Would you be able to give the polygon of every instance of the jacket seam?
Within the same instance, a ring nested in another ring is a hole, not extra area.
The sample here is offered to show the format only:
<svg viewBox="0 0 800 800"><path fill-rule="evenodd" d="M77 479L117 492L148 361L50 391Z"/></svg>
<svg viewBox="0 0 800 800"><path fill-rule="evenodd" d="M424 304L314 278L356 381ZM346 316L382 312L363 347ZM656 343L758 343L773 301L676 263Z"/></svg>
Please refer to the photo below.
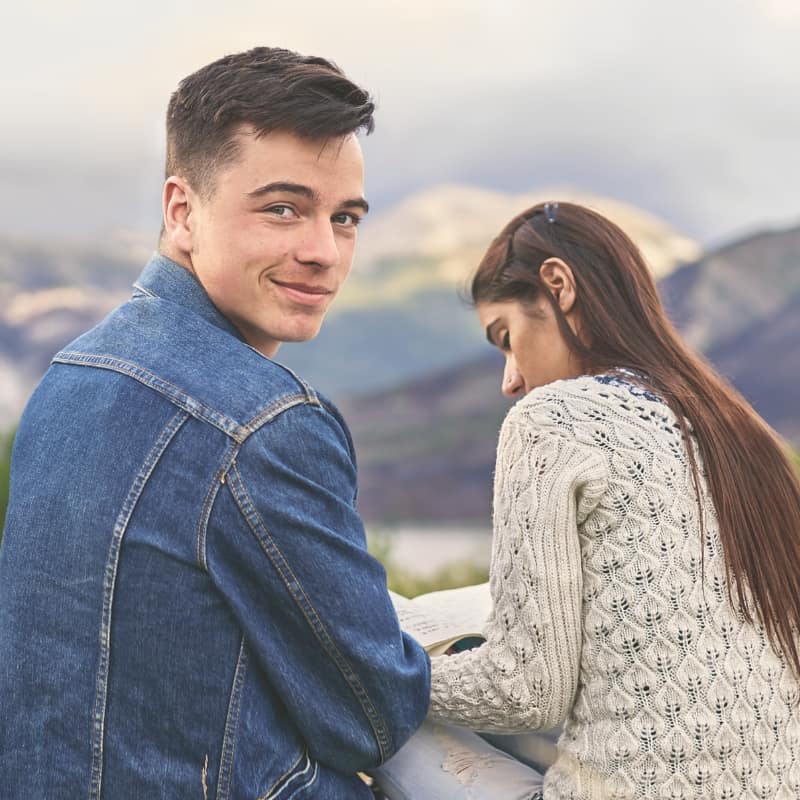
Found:
<svg viewBox="0 0 800 800"><path fill-rule="evenodd" d="M270 800L274 797L273 793L278 787L280 783L288 779L294 773L298 770L300 764L304 759L309 760L308 751L304 748L303 749L290 767L279 776L265 793L259 796L258 800Z"/></svg>
<svg viewBox="0 0 800 800"><path fill-rule="evenodd" d="M66 351L62 351L53 358L53 363L74 364L84 364L125 374L165 396L175 404L192 416L203 420L224 432L240 443L246 436L244 429L233 419L207 406L189 395L170 382L135 364L111 356L96 354L88 354Z"/></svg>
<svg viewBox="0 0 800 800"><path fill-rule="evenodd" d="M243 443L251 434L289 408L305 403L323 407L317 395L308 386L298 379L306 392L281 395L246 423L242 425L227 415L208 406L171 383L139 365L111 356L92 353L83 353L71 351L61 351L52 359L54 363L60 363L70 365L87 365L120 373L132 378L166 397L189 414L212 425L230 437L239 444Z"/></svg>
<svg viewBox="0 0 800 800"><path fill-rule="evenodd" d="M315 404L319 404L319 399L315 390L300 376L293 370L280 362L269 359L274 364L292 377L302 388L305 394L306 400ZM266 357L259 353L262 357Z"/></svg>
<svg viewBox="0 0 800 800"><path fill-rule="evenodd" d="M276 400L254 417L244 424L243 428L247 433L248 436L256 432L262 427L272 421L282 413L298 405L315 405L320 406L319 399L315 396L311 397L307 395L295 394L290 395L286 395Z"/></svg>
<svg viewBox="0 0 800 800"><path fill-rule="evenodd" d="M296 778L302 778L309 769L311 770L311 777L304 783L294 788L289 795L285 795L285 800L290 800L299 792L307 788L315 782L318 772L318 763L310 758L306 752L306 759L307 763L301 771L296 772L287 779L283 786L278 789L276 793L266 795L258 800L277 800Z"/></svg>
<svg viewBox="0 0 800 800"><path fill-rule="evenodd" d="M159 295L157 295L150 290L141 285L138 281L133 284L133 288L140 291L149 298L153 299L157 299Z"/></svg>
<svg viewBox="0 0 800 800"><path fill-rule="evenodd" d="M229 800L231 795L233 764L241 705L241 697L248 664L248 656L245 638L242 637L232 684L220 762L219 777L216 796L218 800Z"/></svg>
<svg viewBox="0 0 800 800"><path fill-rule="evenodd" d="M357 474L358 470L357 455L351 433L346 422L336 407L331 403L322 398L318 398L320 408L326 412L337 424L341 430L347 444L349 454ZM357 503L358 497L358 481L356 481L352 501L354 507Z"/></svg>
<svg viewBox="0 0 800 800"><path fill-rule="evenodd" d="M104 739L110 662L110 647L113 600L122 541L133 512L152 473L170 442L189 416L180 410L169 421L148 453L126 496L114 526L103 578L102 611L99 638L99 651L95 687L95 698L92 716L92 759L90 773L89 800L100 800L102 780Z"/></svg>
<svg viewBox="0 0 800 800"><path fill-rule="evenodd" d="M238 444L233 443L224 454L208 488L201 509L196 531L196 558L198 566L208 573L208 566L206 548L208 523L210 519L219 489L223 485L227 471L234 462L240 448Z"/></svg>
<svg viewBox="0 0 800 800"><path fill-rule="evenodd" d="M291 795L285 799L289 800L300 792L310 787L316 782L319 772L319 763L313 760L313 767L312 774L308 781L304 784L295 788Z"/></svg>
<svg viewBox="0 0 800 800"><path fill-rule="evenodd" d="M230 471L229 487L235 501L253 534L278 573L287 589L323 648L337 667L359 703L372 729L380 754L381 762L385 761L391 746L391 740L384 722L357 676L343 655L339 651L298 579L275 541L269 533L249 496L237 467L233 464Z"/></svg>

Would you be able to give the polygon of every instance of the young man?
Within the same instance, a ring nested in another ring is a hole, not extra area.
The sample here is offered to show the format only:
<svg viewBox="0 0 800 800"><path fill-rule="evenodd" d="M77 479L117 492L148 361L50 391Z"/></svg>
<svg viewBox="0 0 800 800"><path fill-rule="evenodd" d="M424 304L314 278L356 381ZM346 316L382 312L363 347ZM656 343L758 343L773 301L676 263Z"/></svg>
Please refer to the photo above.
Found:
<svg viewBox="0 0 800 800"><path fill-rule="evenodd" d="M167 117L168 151L160 251L143 270L131 300L57 355L26 409L15 442L10 501L0 562L0 781L5 800L28 798L310 798L351 800L371 794L354 773L382 763L412 734L427 712L429 659L401 630L388 597L383 569L366 551L363 526L355 509L356 480L352 442L338 412L295 374L271 360L282 342L312 339L350 269L358 222L367 211L357 130L373 128L370 98L329 62L277 49L259 48L212 63L184 80L171 99Z"/></svg>

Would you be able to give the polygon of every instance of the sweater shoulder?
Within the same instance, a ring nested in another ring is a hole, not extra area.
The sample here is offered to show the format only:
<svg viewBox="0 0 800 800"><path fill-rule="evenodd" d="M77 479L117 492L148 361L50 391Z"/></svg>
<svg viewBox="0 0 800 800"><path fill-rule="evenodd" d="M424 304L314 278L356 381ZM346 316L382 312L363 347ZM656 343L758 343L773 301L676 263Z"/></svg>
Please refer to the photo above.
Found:
<svg viewBox="0 0 800 800"><path fill-rule="evenodd" d="M608 442L617 438L617 430L637 431L640 436L649 439L681 439L680 424L669 406L642 382L616 373L606 373L601 375L584 375L574 378L556 381L532 390L512 407L507 418L508 423L531 427L576 441L592 447L608 448Z"/></svg>

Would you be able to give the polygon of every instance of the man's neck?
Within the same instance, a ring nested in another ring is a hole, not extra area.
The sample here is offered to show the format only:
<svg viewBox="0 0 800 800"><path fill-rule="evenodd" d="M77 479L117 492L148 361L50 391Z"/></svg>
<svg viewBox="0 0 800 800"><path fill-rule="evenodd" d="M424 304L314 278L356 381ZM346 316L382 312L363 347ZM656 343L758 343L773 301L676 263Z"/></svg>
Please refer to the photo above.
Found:
<svg viewBox="0 0 800 800"><path fill-rule="evenodd" d="M197 277L192 264L190 255L170 246L168 243L163 240L159 242L158 250L159 254L169 259L182 267L188 271L193 275Z"/></svg>

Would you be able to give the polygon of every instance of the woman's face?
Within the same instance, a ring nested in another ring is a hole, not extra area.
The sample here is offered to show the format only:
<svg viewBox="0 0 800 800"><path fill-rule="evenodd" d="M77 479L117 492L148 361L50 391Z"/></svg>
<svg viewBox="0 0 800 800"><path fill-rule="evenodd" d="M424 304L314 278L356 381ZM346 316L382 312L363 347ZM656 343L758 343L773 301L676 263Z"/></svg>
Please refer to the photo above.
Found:
<svg viewBox="0 0 800 800"><path fill-rule="evenodd" d="M477 311L488 340L502 351L506 360L501 389L506 397L520 397L535 388L560 379L576 377L582 373L580 365L570 349L560 330L553 308L546 298L541 297L534 301L523 303L514 300L494 302L482 302L477 304Z"/></svg>

